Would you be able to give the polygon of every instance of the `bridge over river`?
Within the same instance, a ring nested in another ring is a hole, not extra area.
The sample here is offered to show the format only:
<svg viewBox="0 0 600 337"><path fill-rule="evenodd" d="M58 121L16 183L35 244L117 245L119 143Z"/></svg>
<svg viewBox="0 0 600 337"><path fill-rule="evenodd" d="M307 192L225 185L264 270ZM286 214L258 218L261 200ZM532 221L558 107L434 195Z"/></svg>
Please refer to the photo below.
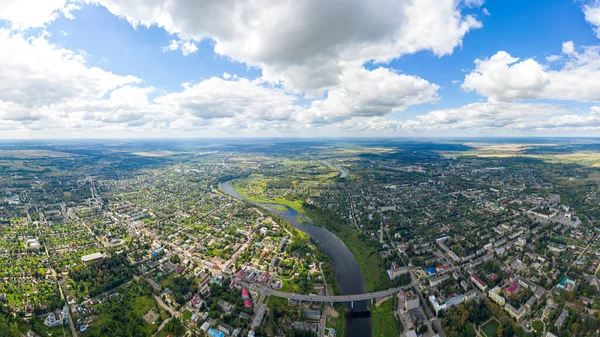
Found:
<svg viewBox="0 0 600 337"><path fill-rule="evenodd" d="M353 308L354 301L360 301L377 299L393 295L401 291L414 287L414 283L410 284L402 287L392 288L386 290L361 294L332 296L310 295L304 295L292 293L288 293L271 290L266 293L269 295L301 302L324 303L346 303L350 302Z"/></svg>

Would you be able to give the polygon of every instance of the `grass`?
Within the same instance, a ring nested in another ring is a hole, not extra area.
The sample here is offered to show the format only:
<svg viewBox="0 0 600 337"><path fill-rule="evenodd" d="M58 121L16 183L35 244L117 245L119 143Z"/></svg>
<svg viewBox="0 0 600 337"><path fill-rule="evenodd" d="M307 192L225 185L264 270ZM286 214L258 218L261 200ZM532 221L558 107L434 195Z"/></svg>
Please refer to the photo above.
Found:
<svg viewBox="0 0 600 337"><path fill-rule="evenodd" d="M182 318L185 322L186 321L190 320L192 316L192 312L187 309L182 312Z"/></svg>
<svg viewBox="0 0 600 337"><path fill-rule="evenodd" d="M283 305L288 303L288 300L284 298L281 298L273 296L269 296L268 299L267 306L269 309L273 309L275 306L278 303Z"/></svg>
<svg viewBox="0 0 600 337"><path fill-rule="evenodd" d="M142 315L149 311L150 309L154 308L157 304L154 298L145 296L140 296L135 299L135 300L133 304L134 311L138 314Z"/></svg>
<svg viewBox="0 0 600 337"><path fill-rule="evenodd" d="M480 326L480 329L484 337L492 337L496 336L498 327L499 327L499 322L494 318L492 318Z"/></svg>
<svg viewBox="0 0 600 337"><path fill-rule="evenodd" d="M335 317L328 315L326 321L326 328L333 328L336 332L336 336L340 337L344 336L345 320L345 305L341 303L335 303L333 308L337 313L339 317Z"/></svg>
<svg viewBox="0 0 600 337"><path fill-rule="evenodd" d="M372 328L372 336L376 337L399 336L400 334L392 306L392 299L388 299L381 303L378 307L369 305L369 308L371 312Z"/></svg>

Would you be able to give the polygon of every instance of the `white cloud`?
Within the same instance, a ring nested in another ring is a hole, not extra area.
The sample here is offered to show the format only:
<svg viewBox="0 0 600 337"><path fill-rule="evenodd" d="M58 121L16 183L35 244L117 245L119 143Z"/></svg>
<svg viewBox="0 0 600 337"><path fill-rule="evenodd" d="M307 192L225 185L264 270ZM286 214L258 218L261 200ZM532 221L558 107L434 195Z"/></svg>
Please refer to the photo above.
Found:
<svg viewBox="0 0 600 337"><path fill-rule="evenodd" d="M187 56L199 50L195 43L194 42L189 40L187 41L178 40L172 39L169 44L169 45L163 47L163 52L181 50L182 54L185 56Z"/></svg>
<svg viewBox="0 0 600 337"><path fill-rule="evenodd" d="M280 89L264 86L244 78L229 80L213 77L183 88L183 92L171 93L155 98L156 103L170 107L174 110L180 110L193 116L205 119L241 116L259 120L284 120L291 119L294 113L301 109L293 103L298 99L294 96L288 95Z"/></svg>
<svg viewBox="0 0 600 337"><path fill-rule="evenodd" d="M63 102L73 99L95 99L103 96L110 91L122 85L141 82L138 78L131 76L120 76L95 67L87 67L84 56L65 49L60 48L50 43L42 36L26 38L20 34L11 32L5 29L0 29L0 82L0 101L15 103L33 107Z"/></svg>
<svg viewBox="0 0 600 337"><path fill-rule="evenodd" d="M475 69L465 76L462 88L467 91L474 91L495 101L508 101L524 99L549 99L593 102L600 101L600 47L596 46L588 47L583 47L581 53L577 51L573 43L569 41L564 43L562 48L563 54L559 56L552 56L547 60L554 63L561 62L561 69L553 69L547 65L543 65L531 58L523 60L512 56L504 51L500 51L488 59L477 59Z"/></svg>
<svg viewBox="0 0 600 337"><path fill-rule="evenodd" d="M401 111L410 106L436 102L439 98L437 92L440 87L421 78L397 73L390 69L381 67L370 71L357 64L346 64L339 79L340 85L328 91L327 99L313 101L310 107L304 116L306 122L319 123L342 120L354 117L361 117L383 116L395 111Z"/></svg>
<svg viewBox="0 0 600 337"><path fill-rule="evenodd" d="M317 0L296 1L284 0L237 1L233 0L219 1L117 0L85 0L103 5L113 14L123 17L135 27L156 25L186 41L215 40L214 49L216 53L247 64L262 68L264 79L275 83L282 82L286 89L297 92L305 91L314 97L320 96L324 90L336 85L341 71L340 62L356 61L362 63L369 60L387 62L402 55L428 49L440 56L450 54L460 45L465 33L482 25L472 16L461 15L460 4L457 0L347 1L337 0L324 2Z"/></svg>
<svg viewBox="0 0 600 337"><path fill-rule="evenodd" d="M465 6L470 7L480 7L484 5L485 0L463 0Z"/></svg>
<svg viewBox="0 0 600 337"><path fill-rule="evenodd" d="M559 105L536 103L486 102L470 104L456 108L436 110L405 121L393 121L383 118L372 118L364 120L351 119L338 124L337 127L346 127L352 129L378 130L383 133L408 133L416 135L430 134L441 135L482 136L495 135L510 135L514 136L531 135L550 135L568 132L579 135L583 132L589 132L600 131L600 107L592 107L587 114L578 114L572 110Z"/></svg>
<svg viewBox="0 0 600 337"><path fill-rule="evenodd" d="M30 28L38 28L42 27L58 18L61 13L69 19L73 18L72 12L80 8L74 1L68 0L45 0L41 1L35 0L2 0L0 3L0 20L4 20L9 22L12 29L22 30Z"/></svg>
<svg viewBox="0 0 600 337"><path fill-rule="evenodd" d="M593 25L594 26L594 30L598 38L600 38L600 1L595 1L593 4L584 6L583 9L585 16L586 21Z"/></svg>
<svg viewBox="0 0 600 337"><path fill-rule="evenodd" d="M509 129L522 129L526 130L534 122L563 114L570 113L570 111L561 106L549 104L494 102L488 102L484 103L474 103L454 109L445 109L432 111L424 115L418 116L416 119L423 129L443 130L450 129L472 129L481 130L486 128Z"/></svg>

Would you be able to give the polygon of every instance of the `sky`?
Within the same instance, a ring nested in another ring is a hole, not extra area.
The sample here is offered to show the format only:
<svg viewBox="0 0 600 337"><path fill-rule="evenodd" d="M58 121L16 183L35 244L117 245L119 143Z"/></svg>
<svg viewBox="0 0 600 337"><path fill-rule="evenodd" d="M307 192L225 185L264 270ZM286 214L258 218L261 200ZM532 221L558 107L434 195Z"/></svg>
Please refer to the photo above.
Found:
<svg viewBox="0 0 600 337"><path fill-rule="evenodd" d="M0 139L105 138L302 137L463 137L478 136L537 137L600 137L600 0L300 0L205 1L201 0L1 0L0 5Z"/></svg>

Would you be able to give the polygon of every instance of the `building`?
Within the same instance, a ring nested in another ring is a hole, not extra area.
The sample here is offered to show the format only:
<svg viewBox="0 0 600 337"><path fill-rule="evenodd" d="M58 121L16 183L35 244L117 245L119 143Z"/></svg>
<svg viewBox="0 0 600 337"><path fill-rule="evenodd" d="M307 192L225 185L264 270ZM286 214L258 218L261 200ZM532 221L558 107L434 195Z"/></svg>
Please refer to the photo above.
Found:
<svg viewBox="0 0 600 337"><path fill-rule="evenodd" d="M44 322L45 325L49 327L53 327L63 324L62 319L57 319L54 313L50 313L46 318Z"/></svg>
<svg viewBox="0 0 600 337"><path fill-rule="evenodd" d="M450 308L450 307L458 305L464 302L466 296L462 295L458 295L458 296L453 297L444 303L443 304L439 304L435 296L430 296L429 299L437 315L440 311L444 311Z"/></svg>
<svg viewBox="0 0 600 337"><path fill-rule="evenodd" d="M321 318L321 314L319 310L312 310L306 309L304 311L306 319L313 320L318 320Z"/></svg>
<svg viewBox="0 0 600 337"><path fill-rule="evenodd" d="M502 306L506 305L505 304L505 299L501 296L499 295L500 291L501 291L499 287L496 287L488 291L488 295L492 301L493 301L499 305Z"/></svg>
<svg viewBox="0 0 600 337"><path fill-rule="evenodd" d="M519 288L519 283L515 282L508 287L503 290L505 296L509 297L518 292Z"/></svg>
<svg viewBox="0 0 600 337"><path fill-rule="evenodd" d="M515 308L511 305L507 303L504 308L507 313L516 320L518 321L519 320L525 315L526 311L526 309L522 306L518 309Z"/></svg>
<svg viewBox="0 0 600 337"><path fill-rule="evenodd" d="M82 256L81 258L83 262L87 262L103 258L105 257L103 253L98 252L96 253L90 254Z"/></svg>
<svg viewBox="0 0 600 337"><path fill-rule="evenodd" d="M221 331L217 331L211 328L211 329L208 330L207 335L211 337L224 337L225 335L225 333Z"/></svg>
<svg viewBox="0 0 600 337"><path fill-rule="evenodd" d="M565 275L559 282L559 283L556 287L560 289L564 289L568 291L574 290L576 286L576 282L573 280L568 279Z"/></svg>
<svg viewBox="0 0 600 337"><path fill-rule="evenodd" d="M445 280L449 278L449 275L445 274L447 275L442 275L437 277L433 277L429 279L430 286L435 286L441 283Z"/></svg>
<svg viewBox="0 0 600 337"><path fill-rule="evenodd" d="M409 310L414 309L419 307L419 297L416 295L412 295L414 296L407 296L405 299L405 306L406 310Z"/></svg>
<svg viewBox="0 0 600 337"><path fill-rule="evenodd" d="M465 301L469 301L476 298L478 295L477 291L475 290L471 290L464 294L465 298Z"/></svg>
<svg viewBox="0 0 600 337"><path fill-rule="evenodd" d="M485 291L487 288L487 284L480 279L475 273L471 274L471 279L474 284L482 291Z"/></svg>
<svg viewBox="0 0 600 337"><path fill-rule="evenodd" d="M394 268L387 270L388 277L392 280L396 278L401 275L408 273L408 268L406 267L402 267L398 268Z"/></svg>
<svg viewBox="0 0 600 337"><path fill-rule="evenodd" d="M220 299L217 302L218 305L227 313L231 313L234 309L232 305L227 301Z"/></svg>
<svg viewBox="0 0 600 337"><path fill-rule="evenodd" d="M320 325L319 323L296 322L295 321L292 325L293 328L302 330L311 331L317 334L319 333L319 329Z"/></svg>
<svg viewBox="0 0 600 337"><path fill-rule="evenodd" d="M223 332L228 335L233 331L233 328L227 324L223 322L220 322L217 327L219 330L219 331Z"/></svg>
<svg viewBox="0 0 600 337"><path fill-rule="evenodd" d="M568 311L565 309L563 309L560 315L556 321L554 325L558 330L561 330L563 325L564 325L564 322L569 315Z"/></svg>

